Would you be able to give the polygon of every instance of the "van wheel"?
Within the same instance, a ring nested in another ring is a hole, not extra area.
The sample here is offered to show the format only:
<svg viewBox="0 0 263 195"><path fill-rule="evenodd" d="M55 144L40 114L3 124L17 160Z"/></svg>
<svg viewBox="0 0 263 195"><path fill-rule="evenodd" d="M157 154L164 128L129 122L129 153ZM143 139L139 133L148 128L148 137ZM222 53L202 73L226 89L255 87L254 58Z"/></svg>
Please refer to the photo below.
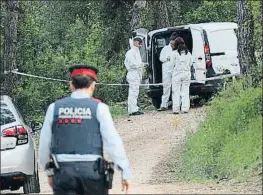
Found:
<svg viewBox="0 0 263 195"><path fill-rule="evenodd" d="M31 176L27 177L24 183L23 188L24 194L36 193L40 193L40 188L39 179L38 170L37 173L35 171L34 174Z"/></svg>
<svg viewBox="0 0 263 195"><path fill-rule="evenodd" d="M201 99L204 100L205 104L206 103L211 100L212 96L213 98L213 93L209 93L201 95Z"/></svg>
<svg viewBox="0 0 263 195"><path fill-rule="evenodd" d="M229 83L233 81L231 76L230 78L224 79L221 81L221 88L224 90L228 87ZM223 75L231 74L232 73L228 70L225 70L223 73Z"/></svg>
<svg viewBox="0 0 263 195"><path fill-rule="evenodd" d="M200 97L197 97L192 100L193 106L197 106L201 104L202 100L203 100L202 97L198 96Z"/></svg>
<svg viewBox="0 0 263 195"><path fill-rule="evenodd" d="M21 186L19 185L12 185L10 189L11 191L15 191L20 189Z"/></svg>
<svg viewBox="0 0 263 195"><path fill-rule="evenodd" d="M161 97L154 97L153 99L152 97L152 102L153 106L157 109L159 109L161 104Z"/></svg>

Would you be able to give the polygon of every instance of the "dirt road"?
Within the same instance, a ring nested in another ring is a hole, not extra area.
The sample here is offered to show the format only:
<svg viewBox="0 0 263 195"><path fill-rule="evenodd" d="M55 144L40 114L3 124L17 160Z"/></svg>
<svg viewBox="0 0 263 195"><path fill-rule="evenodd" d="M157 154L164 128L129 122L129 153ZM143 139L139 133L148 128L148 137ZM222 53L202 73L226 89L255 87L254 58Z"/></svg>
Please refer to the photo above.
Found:
<svg viewBox="0 0 263 195"><path fill-rule="evenodd" d="M132 184L130 193L135 194L139 193L150 194L169 194L183 193L188 194L219 194L217 193L223 194L234 193L239 194L244 193L257 194L262 192L262 185L260 180L242 183L229 183L215 185L209 184L183 183L177 183L172 180L173 175L169 166L171 158L171 152L173 149L173 154L180 152L185 141L187 132L194 132L198 129L198 125L205 119L205 112L204 108L196 108L191 110L188 114L173 116L170 111L162 112L151 111L141 116L126 117L115 120L116 126L123 140L131 165L133 177L131 181ZM114 179L113 189L109 192L112 194L121 194L120 173L116 172ZM42 172L40 173L41 193L51 193L49 186L47 185L46 178Z"/></svg>

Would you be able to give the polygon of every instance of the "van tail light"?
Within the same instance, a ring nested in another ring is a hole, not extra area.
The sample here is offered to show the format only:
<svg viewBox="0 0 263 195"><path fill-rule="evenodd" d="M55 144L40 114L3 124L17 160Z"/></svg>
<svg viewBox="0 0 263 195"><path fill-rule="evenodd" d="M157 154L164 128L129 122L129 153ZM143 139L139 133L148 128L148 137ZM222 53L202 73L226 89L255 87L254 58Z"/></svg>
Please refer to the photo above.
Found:
<svg viewBox="0 0 263 195"><path fill-rule="evenodd" d="M206 69L213 67L212 66L212 59L211 58L209 45L205 45L204 49L205 55L206 65Z"/></svg>
<svg viewBox="0 0 263 195"><path fill-rule="evenodd" d="M22 126L17 126L13 127L6 129L2 131L2 136L5 137L16 137L17 139L17 144L15 145L22 145L28 143L28 133L27 129L26 129Z"/></svg>

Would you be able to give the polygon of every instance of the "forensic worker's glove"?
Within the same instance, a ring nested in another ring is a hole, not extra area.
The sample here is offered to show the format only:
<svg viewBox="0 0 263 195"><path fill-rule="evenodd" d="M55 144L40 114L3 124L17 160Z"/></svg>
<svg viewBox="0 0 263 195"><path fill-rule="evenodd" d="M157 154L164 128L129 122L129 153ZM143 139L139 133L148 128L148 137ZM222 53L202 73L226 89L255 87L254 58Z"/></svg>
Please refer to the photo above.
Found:
<svg viewBox="0 0 263 195"><path fill-rule="evenodd" d="M149 64L147 63L143 63L144 67L147 68L149 67Z"/></svg>

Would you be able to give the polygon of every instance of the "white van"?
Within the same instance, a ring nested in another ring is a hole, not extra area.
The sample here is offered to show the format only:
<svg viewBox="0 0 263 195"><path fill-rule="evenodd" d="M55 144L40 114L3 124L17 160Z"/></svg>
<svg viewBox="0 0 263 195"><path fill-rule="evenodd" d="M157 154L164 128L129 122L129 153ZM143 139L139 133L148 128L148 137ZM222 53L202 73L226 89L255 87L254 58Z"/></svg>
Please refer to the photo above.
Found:
<svg viewBox="0 0 263 195"><path fill-rule="evenodd" d="M212 22L210 23L190 24L181 26L171 27L150 31L150 33L147 29L141 28L134 31L133 30L132 37L139 36L144 40L143 45L140 50L143 62L149 63L149 67L146 76L144 76L144 83L148 83L153 84L162 83L162 64L159 59L160 53L163 47L169 43L169 39L172 33L175 32L184 39L186 45L192 54L194 59L192 77L193 82L190 87L190 95L197 95L201 97L208 98L217 91L220 80L205 81L206 78L213 77L225 74L240 74L240 68L237 51L237 35L236 37L237 24L230 22ZM147 94L152 100L153 104L157 109L160 106L162 93L162 86L155 86L151 85L147 87Z"/></svg>

